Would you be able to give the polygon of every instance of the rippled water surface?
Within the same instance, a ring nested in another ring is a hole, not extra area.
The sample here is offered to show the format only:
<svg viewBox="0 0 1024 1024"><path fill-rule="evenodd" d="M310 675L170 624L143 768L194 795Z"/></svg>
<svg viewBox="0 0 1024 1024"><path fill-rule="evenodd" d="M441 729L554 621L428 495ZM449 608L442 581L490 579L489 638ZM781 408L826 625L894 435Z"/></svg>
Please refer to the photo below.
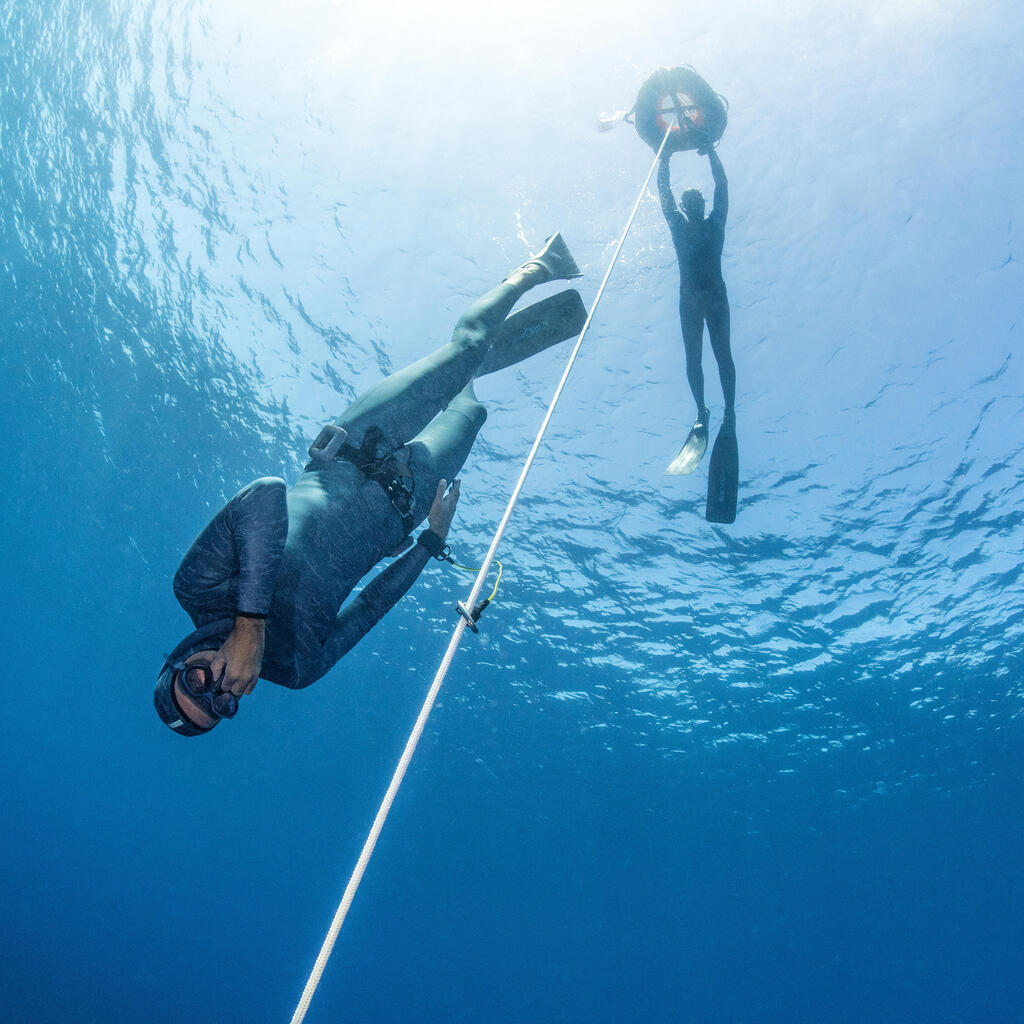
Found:
<svg viewBox="0 0 1024 1024"><path fill-rule="evenodd" d="M692 422L676 307L676 260L652 189L636 219L502 549L506 578L479 638L467 637L309 1016L310 1021L1015 1021L1020 1015L1024 484L1020 354L1023 145L1017 125L1024 26L1012 3L748 7L743 4L483 7L448 3L2 3L0 7L0 375L3 381L5 736L0 748L2 1021L287 1021L449 633L469 579L433 567L379 629L316 687L294 694L263 683L231 728L187 745L159 726L149 699L160 656L188 628L169 581L190 539L230 494L256 475L297 476L308 439L362 390L445 340L462 309L559 228L572 246L591 302L653 156L629 128L597 133L597 115L626 108L656 65L693 63L731 102L721 153L732 193L725 254L739 383L740 516L730 528L704 522L706 465L691 478L662 475ZM491 416L464 474L455 553L473 565L485 550L568 354L564 345L479 386ZM675 157L673 186L711 185L705 160ZM714 428L722 400L706 354Z"/></svg>

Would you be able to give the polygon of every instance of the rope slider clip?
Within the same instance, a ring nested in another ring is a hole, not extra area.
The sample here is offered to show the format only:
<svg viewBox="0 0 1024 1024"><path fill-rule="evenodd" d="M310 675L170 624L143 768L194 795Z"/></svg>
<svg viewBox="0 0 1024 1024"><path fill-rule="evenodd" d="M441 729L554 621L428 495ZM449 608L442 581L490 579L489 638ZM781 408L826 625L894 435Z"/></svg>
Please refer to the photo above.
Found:
<svg viewBox="0 0 1024 1024"><path fill-rule="evenodd" d="M473 633L478 634L479 630L476 624L479 620L483 612L490 602L489 598L475 604L477 605L470 611L465 603L461 601L457 602L456 609Z"/></svg>

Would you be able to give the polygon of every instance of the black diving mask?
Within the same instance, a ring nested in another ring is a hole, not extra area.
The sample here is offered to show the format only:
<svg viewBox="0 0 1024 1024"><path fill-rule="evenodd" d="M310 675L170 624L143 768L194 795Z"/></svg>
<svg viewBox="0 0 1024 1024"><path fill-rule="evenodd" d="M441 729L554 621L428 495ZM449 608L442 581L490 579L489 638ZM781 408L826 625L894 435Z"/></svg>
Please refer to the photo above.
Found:
<svg viewBox="0 0 1024 1024"><path fill-rule="evenodd" d="M170 666L176 673L178 682L183 691L212 718L220 719L233 718L238 710L238 699L233 693L219 690L211 668L207 664L197 663L188 664L180 662Z"/></svg>

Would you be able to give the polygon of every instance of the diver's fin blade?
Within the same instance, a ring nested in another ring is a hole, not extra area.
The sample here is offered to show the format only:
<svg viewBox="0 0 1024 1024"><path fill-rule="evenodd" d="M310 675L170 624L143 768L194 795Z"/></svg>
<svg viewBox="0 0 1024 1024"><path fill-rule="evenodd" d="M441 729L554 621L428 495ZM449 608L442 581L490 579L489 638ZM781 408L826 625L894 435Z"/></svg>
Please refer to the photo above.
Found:
<svg viewBox="0 0 1024 1024"><path fill-rule="evenodd" d="M575 288L566 290L532 304L508 317L498 330L489 350L476 374L480 377L508 367L561 342L577 336L585 323L587 312L579 293Z"/></svg>
<svg viewBox="0 0 1024 1024"><path fill-rule="evenodd" d="M560 232L556 232L546 240L542 250L532 257L529 263L538 264L545 269L550 276L548 280L567 280L583 276L563 237Z"/></svg>
<svg viewBox="0 0 1024 1024"><path fill-rule="evenodd" d="M738 444L734 427L723 425L716 439L712 452L709 467L706 519L710 522L726 524L735 522L737 511L738 483Z"/></svg>
<svg viewBox="0 0 1024 1024"><path fill-rule="evenodd" d="M691 430L681 450L665 471L666 475L689 475L695 471L702 459L706 451L708 438L707 424L698 420Z"/></svg>

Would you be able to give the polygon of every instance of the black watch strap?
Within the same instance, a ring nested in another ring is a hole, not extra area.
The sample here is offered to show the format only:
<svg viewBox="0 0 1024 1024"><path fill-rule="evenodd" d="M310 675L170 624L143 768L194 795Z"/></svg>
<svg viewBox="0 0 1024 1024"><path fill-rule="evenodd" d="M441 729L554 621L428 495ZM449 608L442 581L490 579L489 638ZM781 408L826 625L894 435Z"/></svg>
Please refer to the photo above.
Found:
<svg viewBox="0 0 1024 1024"><path fill-rule="evenodd" d="M417 539L417 543L425 548L431 556L436 558L440 557L446 548L446 544L445 540L431 530L428 529L421 532Z"/></svg>

